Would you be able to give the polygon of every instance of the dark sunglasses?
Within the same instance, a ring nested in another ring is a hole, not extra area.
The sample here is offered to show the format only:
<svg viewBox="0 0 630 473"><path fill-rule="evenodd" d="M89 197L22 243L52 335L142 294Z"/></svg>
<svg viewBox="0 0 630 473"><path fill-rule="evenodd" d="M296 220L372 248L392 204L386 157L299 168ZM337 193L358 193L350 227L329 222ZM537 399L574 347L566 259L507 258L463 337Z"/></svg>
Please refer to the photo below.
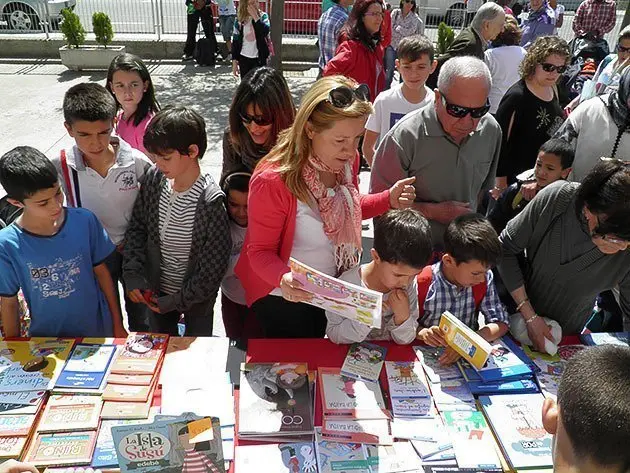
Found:
<svg viewBox="0 0 630 473"><path fill-rule="evenodd" d="M271 120L269 120L261 116L251 116L245 113L240 113L240 117L243 123L247 125L251 124L253 121L256 125L261 126L266 126L271 124L274 122Z"/></svg>
<svg viewBox="0 0 630 473"><path fill-rule="evenodd" d="M560 74L564 73L567 69L567 65L558 66L553 64L547 63L541 63L541 65L542 69L546 72L552 72L556 71Z"/></svg>
<svg viewBox="0 0 630 473"><path fill-rule="evenodd" d="M475 108L471 107L465 107L449 103L443 95L442 97L442 102L448 114L456 118L463 118L470 114L473 119L477 119L481 118L489 112L490 106L488 101L485 106Z"/></svg>
<svg viewBox="0 0 630 473"><path fill-rule="evenodd" d="M357 99L363 101L370 101L370 92L369 87L365 84L360 84L353 89L347 86L340 86L333 89L329 92L327 101L337 108L347 108Z"/></svg>
<svg viewBox="0 0 630 473"><path fill-rule="evenodd" d="M616 48L618 52L630 52L630 47L624 47L619 44L618 44Z"/></svg>

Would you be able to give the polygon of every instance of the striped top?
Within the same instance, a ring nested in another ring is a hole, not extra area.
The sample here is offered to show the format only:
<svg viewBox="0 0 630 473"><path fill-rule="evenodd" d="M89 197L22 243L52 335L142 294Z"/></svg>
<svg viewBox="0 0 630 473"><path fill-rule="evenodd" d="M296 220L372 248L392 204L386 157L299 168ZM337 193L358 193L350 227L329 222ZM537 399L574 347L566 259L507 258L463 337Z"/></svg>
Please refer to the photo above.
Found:
<svg viewBox="0 0 630 473"><path fill-rule="evenodd" d="M193 449L186 449L185 454L184 463L182 469L182 473L220 473L220 471L206 455Z"/></svg>
<svg viewBox="0 0 630 473"><path fill-rule="evenodd" d="M159 220L161 255L160 267L161 271L160 280L160 290L167 294L172 294L181 290L182 284L188 265L192 239L193 227L198 201L207 183L207 175L202 174L189 189L183 192L178 192L172 189L172 181L167 179L160 195L159 208Z"/></svg>

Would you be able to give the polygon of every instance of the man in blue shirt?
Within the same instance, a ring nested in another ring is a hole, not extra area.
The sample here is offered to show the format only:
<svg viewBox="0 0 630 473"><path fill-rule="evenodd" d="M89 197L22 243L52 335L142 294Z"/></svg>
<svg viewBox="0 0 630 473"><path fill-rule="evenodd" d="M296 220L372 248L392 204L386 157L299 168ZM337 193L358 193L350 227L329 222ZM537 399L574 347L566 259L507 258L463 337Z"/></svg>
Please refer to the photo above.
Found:
<svg viewBox="0 0 630 473"><path fill-rule="evenodd" d="M320 51L319 61L320 77L326 64L334 57L338 44L338 37L341 30L348 18L348 10L354 2L354 0L330 0L334 2L331 8L326 9L318 21L318 36Z"/></svg>
<svg viewBox="0 0 630 473"><path fill-rule="evenodd" d="M0 296L2 300L0 312L6 337L19 336L19 325L16 293L22 289L30 310L31 317L30 336L71 337L125 337L114 286L104 261L116 248L94 214L82 208L63 208L63 196L55 167L42 153L31 147L24 146L13 149L0 158L0 183L4 188L11 203L23 209L23 214L11 225L0 231Z"/></svg>

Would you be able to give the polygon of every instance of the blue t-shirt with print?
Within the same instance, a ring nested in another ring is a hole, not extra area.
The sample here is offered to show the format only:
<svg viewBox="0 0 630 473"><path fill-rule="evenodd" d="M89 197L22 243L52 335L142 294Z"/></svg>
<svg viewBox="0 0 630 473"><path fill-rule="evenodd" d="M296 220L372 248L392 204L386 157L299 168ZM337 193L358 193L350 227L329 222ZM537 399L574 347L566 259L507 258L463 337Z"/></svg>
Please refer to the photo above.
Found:
<svg viewBox="0 0 630 473"><path fill-rule="evenodd" d="M19 227L15 223L0 231L0 296L13 297L21 287L30 310L31 319L30 336L87 337L113 336L111 313L92 269L104 261L116 248L94 214L83 208L65 208L66 217L59 232L52 236L35 235Z"/></svg>

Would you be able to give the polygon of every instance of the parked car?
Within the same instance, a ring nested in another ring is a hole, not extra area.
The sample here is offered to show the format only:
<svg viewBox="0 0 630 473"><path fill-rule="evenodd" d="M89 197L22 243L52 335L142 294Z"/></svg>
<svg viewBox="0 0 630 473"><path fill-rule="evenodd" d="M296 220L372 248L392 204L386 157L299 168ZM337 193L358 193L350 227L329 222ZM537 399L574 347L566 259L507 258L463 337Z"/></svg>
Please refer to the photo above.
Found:
<svg viewBox="0 0 630 473"><path fill-rule="evenodd" d="M58 29L61 18L61 9L68 8L74 9L76 5L76 0L0 0L0 28L3 29L22 31L39 30L43 29L44 22L48 23L52 29Z"/></svg>

